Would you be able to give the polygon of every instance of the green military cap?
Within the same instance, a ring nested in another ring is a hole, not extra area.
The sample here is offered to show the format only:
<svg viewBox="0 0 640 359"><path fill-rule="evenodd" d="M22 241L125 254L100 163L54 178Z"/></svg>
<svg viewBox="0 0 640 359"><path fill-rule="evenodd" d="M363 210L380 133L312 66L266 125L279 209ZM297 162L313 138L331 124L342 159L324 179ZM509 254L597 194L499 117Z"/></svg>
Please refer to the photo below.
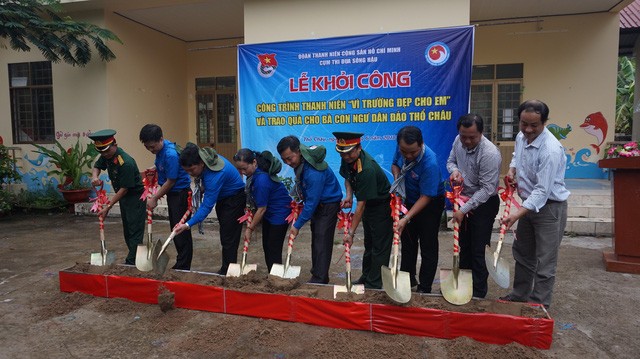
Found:
<svg viewBox="0 0 640 359"><path fill-rule="evenodd" d="M88 137L93 140L96 148L99 152L103 152L109 149L111 145L115 143L115 137L116 131L111 129L106 129L91 133Z"/></svg>
<svg viewBox="0 0 640 359"><path fill-rule="evenodd" d="M333 134L336 138L336 151L343 153L351 151L354 148L361 143L361 138L363 135L363 133L347 132L333 132Z"/></svg>

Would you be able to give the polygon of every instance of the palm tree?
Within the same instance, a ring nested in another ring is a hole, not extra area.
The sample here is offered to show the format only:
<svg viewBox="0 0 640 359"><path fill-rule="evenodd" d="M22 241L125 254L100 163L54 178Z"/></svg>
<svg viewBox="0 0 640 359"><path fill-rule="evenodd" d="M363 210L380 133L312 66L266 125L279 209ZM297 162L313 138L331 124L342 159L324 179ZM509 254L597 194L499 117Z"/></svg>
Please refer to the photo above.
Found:
<svg viewBox="0 0 640 359"><path fill-rule="evenodd" d="M104 42L110 40L122 43L120 39L110 31L89 23L73 21L70 17L62 17L57 15L63 11L59 0L0 0L0 39L8 39L11 49L19 51L31 51L29 43L36 46L42 53L47 60L57 63L61 60L74 66L85 66L91 59L91 42L103 61L109 61L115 59L115 55ZM0 43L0 48L7 48L6 44Z"/></svg>
<svg viewBox="0 0 640 359"><path fill-rule="evenodd" d="M631 135L631 127L633 118L635 78L636 66L635 62L630 57L619 57L617 82L616 101L615 132L617 134Z"/></svg>

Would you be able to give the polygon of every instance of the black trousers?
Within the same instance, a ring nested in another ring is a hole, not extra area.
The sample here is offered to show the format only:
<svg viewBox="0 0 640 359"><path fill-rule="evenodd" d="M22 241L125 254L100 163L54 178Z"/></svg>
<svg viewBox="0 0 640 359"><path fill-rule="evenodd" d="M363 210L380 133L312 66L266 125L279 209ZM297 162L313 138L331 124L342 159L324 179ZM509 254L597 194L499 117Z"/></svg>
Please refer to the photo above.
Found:
<svg viewBox="0 0 640 359"><path fill-rule="evenodd" d="M218 272L220 274L226 275L229 263L237 263L237 254L242 232L243 225L237 219L244 215L244 210L246 203L246 196L243 188L236 194L231 196L217 201L215 207L219 223L219 227L220 239L222 247L222 264Z"/></svg>
<svg viewBox="0 0 640 359"><path fill-rule="evenodd" d="M420 251L422 261L419 272L419 279L418 290L428 293L430 294L438 263L438 252L439 248L438 239L438 234L442 215L444 208L444 196L433 197L425 208L412 218L403 231L401 238L401 253L402 257L400 269L409 273L412 287L416 282L415 280L418 250ZM409 209L414 205L409 205Z"/></svg>
<svg viewBox="0 0 640 359"><path fill-rule="evenodd" d="M283 245L288 232L289 226L287 223L283 224L272 224L266 220L262 220L262 243L268 271L270 272L273 264L282 264Z"/></svg>
<svg viewBox="0 0 640 359"><path fill-rule="evenodd" d="M472 269L473 291L473 297L485 298L488 290L487 279L489 274L486 267L485 256L485 246L489 245L494 222L499 209L500 200L498 195L494 195L474 210L467 213L459 227L460 261L460 269Z"/></svg>
<svg viewBox="0 0 640 359"><path fill-rule="evenodd" d="M128 253L124 264L135 265L135 261L138 245L142 244L143 240L146 222L146 200L140 200L141 192L137 192L129 191L125 196L121 198L119 202L123 227L124 239L128 249Z"/></svg>
<svg viewBox="0 0 640 359"><path fill-rule="evenodd" d="M332 256L333 244L337 221L337 214L340 209L340 202L334 202L332 203L325 203L318 206L311 219L312 244L312 262L310 283L320 283L327 284L329 281L329 269Z"/></svg>
<svg viewBox="0 0 640 359"><path fill-rule="evenodd" d="M188 208L188 195L191 190L187 188L179 191L171 192L166 194L170 227L171 231L182 218ZM193 244L191 231L183 231L182 233L173 238L176 249L177 253L176 263L171 269L190 270L193 254ZM192 216L190 214L187 220Z"/></svg>
<svg viewBox="0 0 640 359"><path fill-rule="evenodd" d="M372 201L367 201L363 215L362 222L364 233L364 251L362 267L362 277L366 288L381 289L382 287L381 266L388 266L393 240L393 220L391 216L391 208L389 204L389 199L376 204Z"/></svg>

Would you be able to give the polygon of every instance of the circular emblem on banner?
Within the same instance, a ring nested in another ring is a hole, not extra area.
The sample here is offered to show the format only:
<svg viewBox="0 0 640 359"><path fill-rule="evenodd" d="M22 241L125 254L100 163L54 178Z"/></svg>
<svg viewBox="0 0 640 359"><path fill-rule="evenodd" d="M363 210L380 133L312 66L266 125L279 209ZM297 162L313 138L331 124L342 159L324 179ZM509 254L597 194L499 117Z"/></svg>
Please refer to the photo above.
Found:
<svg viewBox="0 0 640 359"><path fill-rule="evenodd" d="M276 67L274 66L265 66L261 64L258 64L257 70L258 70L259 75L265 78L269 78L270 77L275 73Z"/></svg>
<svg viewBox="0 0 640 359"><path fill-rule="evenodd" d="M257 56L259 60L257 68L259 75L264 78L268 78L272 76L275 72L278 65L276 58L276 54L258 54Z"/></svg>
<svg viewBox="0 0 640 359"><path fill-rule="evenodd" d="M449 58L450 54L449 47L445 44L441 42L435 42L427 46L425 53L425 57L428 63L434 66L439 66L445 64Z"/></svg>

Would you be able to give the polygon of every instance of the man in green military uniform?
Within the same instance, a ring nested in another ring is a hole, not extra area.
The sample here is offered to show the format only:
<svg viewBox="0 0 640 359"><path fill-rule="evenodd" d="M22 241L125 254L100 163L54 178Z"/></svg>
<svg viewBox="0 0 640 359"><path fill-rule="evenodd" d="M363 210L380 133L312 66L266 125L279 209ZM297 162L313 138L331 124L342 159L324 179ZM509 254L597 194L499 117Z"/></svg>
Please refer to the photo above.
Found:
<svg viewBox="0 0 640 359"><path fill-rule="evenodd" d="M354 284L364 284L366 288L380 289L382 287L381 266L389 264L389 260L393 238L393 222L391 214L389 189L390 183L386 175L371 155L364 151L361 146L362 133L338 132L332 132L337 139L336 150L342 158L340 170L340 175L345 178L346 197L341 204L341 208L351 208L354 193L357 200L357 206L345 243L349 245L353 244L353 236L360 222L363 222L365 253L364 251L362 275Z"/></svg>
<svg viewBox="0 0 640 359"><path fill-rule="evenodd" d="M129 250L125 263L134 266L137 247L143 240L146 217L146 201L140 199L144 189L138 167L134 159L117 146L115 138L116 130L106 129L89 135L90 139L94 140L95 147L100 153L100 157L96 162L92 171L92 184L96 186L100 185L99 175L102 170L107 170L115 194L109 201L108 205L100 211L97 215L105 217L113 206L119 201L125 242Z"/></svg>

